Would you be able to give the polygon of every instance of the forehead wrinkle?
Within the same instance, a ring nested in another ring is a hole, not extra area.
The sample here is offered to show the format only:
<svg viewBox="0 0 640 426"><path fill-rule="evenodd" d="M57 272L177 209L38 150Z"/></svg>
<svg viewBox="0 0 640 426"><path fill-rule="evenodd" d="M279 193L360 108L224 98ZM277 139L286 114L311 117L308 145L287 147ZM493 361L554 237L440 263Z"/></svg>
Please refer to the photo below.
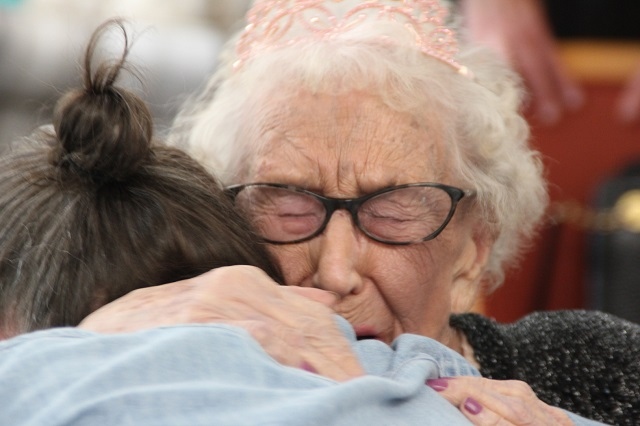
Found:
<svg viewBox="0 0 640 426"><path fill-rule="evenodd" d="M362 164L363 168L358 172L359 176L366 177L377 183L377 186L386 186L423 181L440 181L446 173L444 153L437 134L431 126L421 126L412 115L403 120L398 120L394 117L387 123L374 120L373 125L391 126L392 131L381 131L382 136L376 143L368 145L369 149L364 152L365 158ZM413 173L407 173L409 166L414 168ZM379 167L382 163L386 167Z"/></svg>
<svg viewBox="0 0 640 426"><path fill-rule="evenodd" d="M405 126L402 117L388 110L386 106L374 98L374 102L357 102L351 98L345 98L344 122L352 127L337 126L336 137L342 140L340 147L340 168L337 182L345 182L344 189L364 193L392 184L397 179L395 169L401 170L403 164L411 153L411 149L404 149L407 140L415 140L417 130L415 126ZM362 160L354 162L353 157Z"/></svg>
<svg viewBox="0 0 640 426"><path fill-rule="evenodd" d="M446 158L438 130L438 125L426 117L422 120L411 113L394 111L375 97L356 93L349 96L314 95L306 94L286 102L270 102L261 120L250 125L261 149L254 153L254 179L277 181L294 184L334 197L348 197L370 192L385 186L422 181L438 181L449 172L443 162Z"/></svg>
<svg viewBox="0 0 640 426"><path fill-rule="evenodd" d="M325 134L321 130L329 125L326 114L318 114L318 110L307 108L316 104L315 95L302 91L294 91L293 94L285 92L272 96L262 107L264 113L257 116L262 118L254 125L260 131L255 136L260 143L256 145L263 148L257 151L254 157L260 166L256 168L256 173L263 174L268 171L268 175L273 179L284 179L291 183L313 188L321 185L318 181L321 174L320 160L314 150L318 143L317 136ZM304 169L300 170L296 165L305 163ZM313 165L315 168L310 174L309 165Z"/></svg>
<svg viewBox="0 0 640 426"><path fill-rule="evenodd" d="M320 167L317 156L310 152L307 145L304 141L288 136L286 131L284 132L274 126L272 130L264 133L264 142L255 155L253 175L264 181L261 176L270 176L267 180L271 180L277 183L289 183L313 188L319 184L309 178L320 177ZM302 163L309 165L315 165L315 170L311 170L306 166L302 172L295 166Z"/></svg>

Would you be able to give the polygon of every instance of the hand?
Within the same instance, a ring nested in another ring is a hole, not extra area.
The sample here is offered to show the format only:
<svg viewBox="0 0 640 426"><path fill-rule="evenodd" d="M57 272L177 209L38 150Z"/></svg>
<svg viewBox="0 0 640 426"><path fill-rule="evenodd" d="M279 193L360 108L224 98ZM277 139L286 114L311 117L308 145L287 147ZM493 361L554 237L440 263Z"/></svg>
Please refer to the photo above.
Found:
<svg viewBox="0 0 640 426"><path fill-rule="evenodd" d="M532 94L533 104L537 115L541 122L548 124L554 124L560 119L564 111L577 109L582 105L584 98L582 90L569 76L562 64L555 49L555 43L542 6L539 0L463 0L462 11L471 39L490 48L508 62L522 75Z"/></svg>
<svg viewBox="0 0 640 426"><path fill-rule="evenodd" d="M618 115L621 120L629 123L637 121L640 115L640 66L638 66L634 74L627 83L624 88L618 103Z"/></svg>
<svg viewBox="0 0 640 426"><path fill-rule="evenodd" d="M127 295L97 310L81 322L80 328L102 333L122 333L169 325L192 323L222 323L241 327L248 331L274 359L285 365L306 369L336 380L347 380L364 374L347 340L338 328L331 306L337 301L334 294L319 289L279 286L258 268L247 266L231 266L216 269L197 277L179 282L135 290Z"/></svg>
<svg viewBox="0 0 640 426"><path fill-rule="evenodd" d="M519 381L503 381L493 380L477 377L458 377L430 380L426 383L437 391L446 399L455 406L475 425L513 425L544 426L551 425L568 426L573 424L568 415L558 408L550 406L538 399L534 392L526 383Z"/></svg>

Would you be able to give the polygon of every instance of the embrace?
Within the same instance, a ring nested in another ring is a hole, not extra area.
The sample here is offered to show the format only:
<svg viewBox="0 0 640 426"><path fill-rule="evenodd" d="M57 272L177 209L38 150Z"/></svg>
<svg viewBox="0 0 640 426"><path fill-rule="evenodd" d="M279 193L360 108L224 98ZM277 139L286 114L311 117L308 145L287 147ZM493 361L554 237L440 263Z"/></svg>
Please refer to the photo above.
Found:
<svg viewBox="0 0 640 426"><path fill-rule="evenodd" d="M508 326L469 311L477 300L501 284L505 269L516 264L546 211L547 192L539 155L528 143L528 125L520 113L523 92L518 76L485 50L466 43L444 3L434 0L257 0L247 15L248 25L232 40L206 89L183 107L167 144L152 140L150 115L138 98L113 85L124 66L129 44L117 65L92 65L92 53L107 25L96 33L88 49L83 87L59 101L53 128L33 135L29 144L0 158L0 336L0 378L14 371L31 371L46 359L73 375L47 374L32 391L33 399L63 385L56 410L71 400L63 391L86 397L66 418L129 424L109 407L162 424L253 424L322 421L338 424L450 424L505 425L638 424L640 417L640 327L601 312L539 312ZM196 392L206 375L218 376L216 406ZM16 374L0 395L18 405L26 380ZM30 415L16 404L14 420ZM242 383L242 400L230 397ZM143 386L155 386L152 396L142 393ZM181 393L176 386L198 382ZM75 388L83 379L92 386ZM97 374L104 369L113 381ZM205 365L215 358L218 368Z"/></svg>

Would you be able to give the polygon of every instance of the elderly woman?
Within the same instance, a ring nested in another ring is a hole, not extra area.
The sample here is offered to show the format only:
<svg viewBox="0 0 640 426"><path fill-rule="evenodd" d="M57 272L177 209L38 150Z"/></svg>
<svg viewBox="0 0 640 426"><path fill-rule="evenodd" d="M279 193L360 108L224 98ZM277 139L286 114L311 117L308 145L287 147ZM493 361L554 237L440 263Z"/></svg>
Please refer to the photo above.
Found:
<svg viewBox="0 0 640 426"><path fill-rule="evenodd" d="M462 413L423 384L444 375L480 375L461 355L433 340L417 335L403 335L392 348L377 340L358 341L347 320L337 317L344 334L336 333L336 339L348 339L369 375L342 384L274 361L243 329L225 324L177 325L132 333L101 335L73 327L93 310L135 289L186 278L206 281L209 275L225 276L225 265L240 265L248 279L229 291L251 292L251 286L263 279L272 287L280 279L267 251L211 175L187 154L153 139L151 116L141 98L114 84L124 67L129 47L123 24L116 20L98 28L87 48L83 86L67 93L57 105L53 129L39 131L17 144L12 152L0 156L0 394L0 425L46 424L67 426L81 424L227 425L287 424L359 425L373 422L434 425L469 425ZM98 62L94 57L111 29L119 29L125 38L124 51L119 60ZM302 289L317 302L298 296L307 311L332 312L320 301L330 305L336 298L321 289Z"/></svg>
<svg viewBox="0 0 640 426"><path fill-rule="evenodd" d="M403 333L421 334L444 343L478 366L485 378L458 378L430 383L475 424L569 424L569 420L554 405L596 420L624 424L640 422L640 332L636 326L602 314L578 312L538 314L510 327L467 312L480 294L496 287L535 229L545 209L546 193L539 156L527 145L528 127L519 112L522 93L516 76L482 50L459 44L444 7L436 1L281 0L257 2L248 15L249 22L203 96L183 114L176 129L188 151L222 178L235 202L269 246L288 285L323 289L336 296L335 310L351 323L360 339L377 339L390 344ZM131 316L148 318L137 328L177 322L242 321L273 357L289 365L308 363L320 373L342 380L360 374L352 355L335 349L334 342L322 336L327 318L305 312L287 297L291 288L264 285L242 300L225 298L224 289L231 277L225 282L212 282L195 289L182 283L129 296L84 320L83 327L106 332L121 329ZM159 316L169 305L176 314Z"/></svg>

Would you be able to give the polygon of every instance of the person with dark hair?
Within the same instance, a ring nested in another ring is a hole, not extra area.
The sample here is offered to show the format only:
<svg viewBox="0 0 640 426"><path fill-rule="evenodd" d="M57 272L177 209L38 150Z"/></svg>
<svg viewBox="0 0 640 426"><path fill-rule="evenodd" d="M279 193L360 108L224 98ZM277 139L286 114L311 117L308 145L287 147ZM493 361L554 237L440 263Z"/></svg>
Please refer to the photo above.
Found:
<svg viewBox="0 0 640 426"><path fill-rule="evenodd" d="M220 189L220 183L184 152L153 140L151 116L144 103L135 95L113 84L124 68L129 46L117 63L93 65L92 61L102 34L114 24L101 26L90 41L85 59L84 86L67 94L56 105L53 129L43 129L16 145L0 161L0 336L7 337L32 330L57 326L74 326L95 309L138 288L191 278L217 267L240 264L257 266L279 282L280 276L266 251Z"/></svg>

